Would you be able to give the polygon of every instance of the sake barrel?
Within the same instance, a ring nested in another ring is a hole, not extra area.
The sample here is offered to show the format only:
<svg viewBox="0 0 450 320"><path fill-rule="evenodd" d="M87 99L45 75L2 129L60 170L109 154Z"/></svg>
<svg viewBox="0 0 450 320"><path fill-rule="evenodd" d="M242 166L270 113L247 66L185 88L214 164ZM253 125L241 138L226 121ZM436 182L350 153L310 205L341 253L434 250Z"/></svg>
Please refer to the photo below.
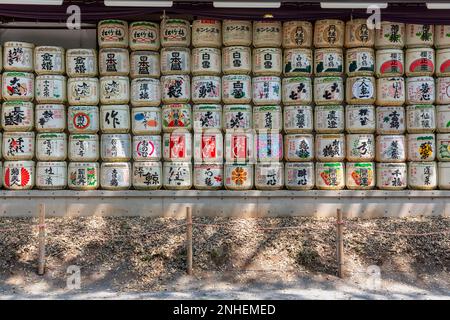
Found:
<svg viewBox="0 0 450 320"><path fill-rule="evenodd" d="M99 163L95 162L69 162L68 169L68 185L69 189L78 190L96 190L99 186L99 180L100 172Z"/></svg>
<svg viewBox="0 0 450 320"><path fill-rule="evenodd" d="M214 190L223 188L224 172L224 168L223 164L207 163L198 163L194 164L193 180L193 184L195 189L204 190Z"/></svg>
<svg viewBox="0 0 450 320"><path fill-rule="evenodd" d="M130 177L131 165L129 162L103 162L101 165L101 169L100 184L101 188L107 190L125 190L131 188L131 181Z"/></svg>
<svg viewBox="0 0 450 320"><path fill-rule="evenodd" d="M181 47L169 47L167 48L162 48L161 53L161 72L163 75L176 74L189 74L191 69L190 62L191 64L190 50L189 48Z"/></svg>
<svg viewBox="0 0 450 320"><path fill-rule="evenodd" d="M450 161L450 134L437 134L437 139L436 150L437 160L440 161Z"/></svg>
<svg viewBox="0 0 450 320"><path fill-rule="evenodd" d="M128 161L132 158L131 151L131 134L101 134L101 157L102 161L111 162L119 162Z"/></svg>
<svg viewBox="0 0 450 320"><path fill-rule="evenodd" d="M224 75L222 78L222 99L225 104L241 104L250 103L252 98L251 91L251 77L247 75Z"/></svg>
<svg viewBox="0 0 450 320"><path fill-rule="evenodd" d="M376 162L406 162L406 140L404 135L380 135L376 137Z"/></svg>
<svg viewBox="0 0 450 320"><path fill-rule="evenodd" d="M36 159L39 161L62 161L66 160L67 156L67 137L65 133L38 133L36 137Z"/></svg>
<svg viewBox="0 0 450 320"><path fill-rule="evenodd" d="M27 190L32 189L35 183L35 161L5 161L3 164L3 184L6 189L11 190Z"/></svg>
<svg viewBox="0 0 450 320"><path fill-rule="evenodd" d="M35 132L3 132L3 138L2 149L3 159L8 160L32 160L34 156L35 150Z"/></svg>
<svg viewBox="0 0 450 320"><path fill-rule="evenodd" d="M68 148L69 158L70 161L83 161L87 162L92 161L97 161L99 158L99 136L96 134L70 134L69 137L69 144Z"/></svg>
<svg viewBox="0 0 450 320"><path fill-rule="evenodd" d="M64 48L55 46L39 46L35 47L34 54L34 59L35 73L39 75L46 74L64 74L65 70L65 53Z"/></svg>
<svg viewBox="0 0 450 320"><path fill-rule="evenodd" d="M313 94L311 78L307 77L294 77L290 78L283 78L282 83L282 99L283 105L292 105L311 104Z"/></svg>
<svg viewBox="0 0 450 320"><path fill-rule="evenodd" d="M99 80L96 78L69 78L67 88L68 101L70 105L97 105L99 102Z"/></svg>
<svg viewBox="0 0 450 320"><path fill-rule="evenodd" d="M61 104L67 101L67 90L66 77L61 75L40 75L36 77L35 88L35 98L37 103L50 103Z"/></svg>
<svg viewBox="0 0 450 320"><path fill-rule="evenodd" d="M347 105L345 108L345 128L348 133L374 133L376 129L375 111L375 107L372 105Z"/></svg>
<svg viewBox="0 0 450 320"><path fill-rule="evenodd" d="M241 131L229 132L225 133L225 158L226 162L241 163L250 162L254 161L255 157L255 136L251 131L247 130L239 130Z"/></svg>
<svg viewBox="0 0 450 320"><path fill-rule="evenodd" d="M34 98L34 77L33 73L19 72L4 72L2 76L2 94L3 100L8 101L32 101Z"/></svg>
<svg viewBox="0 0 450 320"><path fill-rule="evenodd" d="M187 75L169 75L161 77L162 102L166 104L175 103L185 103L189 102L191 90L190 85L190 77Z"/></svg>
<svg viewBox="0 0 450 320"><path fill-rule="evenodd" d="M283 160L283 138L282 134L278 133L272 133L267 132L263 133L258 133L256 136L256 149L257 161L262 162L278 162Z"/></svg>
<svg viewBox="0 0 450 320"><path fill-rule="evenodd" d="M103 20L98 23L97 31L98 35L98 44L101 49L106 47L111 48L116 47L123 48L127 48L129 43L128 30L128 24L126 21L114 19L110 19L106 20Z"/></svg>
<svg viewBox="0 0 450 320"><path fill-rule="evenodd" d="M161 23L161 34L160 38L162 47L181 46L188 47L191 43L191 31L190 22L186 20L180 19L163 19Z"/></svg>
<svg viewBox="0 0 450 320"><path fill-rule="evenodd" d="M221 20L207 19L199 19L192 22L192 45L195 47L211 47L220 48L222 44L221 24Z"/></svg>
<svg viewBox="0 0 450 320"><path fill-rule="evenodd" d="M191 106L188 104L170 104L168 105L163 105L162 110L162 128L164 132L171 132L182 129L189 132L192 128L192 115Z"/></svg>
<svg viewBox="0 0 450 320"><path fill-rule="evenodd" d="M216 130L211 129L206 131L194 133L194 163L223 163L223 154L224 150L223 145L223 136L220 130Z"/></svg>
<svg viewBox="0 0 450 320"><path fill-rule="evenodd" d="M2 104L1 119L1 126L4 131L17 131L22 132L29 131L33 130L34 121L33 106L33 102L13 101L7 101Z"/></svg>
<svg viewBox="0 0 450 320"><path fill-rule="evenodd" d="M405 24L401 23L385 21L381 21L380 28L376 30L375 35L375 46L377 49L392 48L397 48L401 49L404 47L406 39L405 38Z"/></svg>
<svg viewBox="0 0 450 320"><path fill-rule="evenodd" d="M446 162L438 162L438 185L439 189L446 190L450 190L450 163Z"/></svg>
<svg viewBox="0 0 450 320"><path fill-rule="evenodd" d="M160 56L159 52L149 51L135 51L130 54L130 76L132 79L144 77L143 78L151 77L154 78L159 78L161 69L160 64Z"/></svg>
<svg viewBox="0 0 450 320"><path fill-rule="evenodd" d="M434 25L430 24L406 24L406 47L410 48L417 47L432 47L434 43Z"/></svg>
<svg viewBox="0 0 450 320"><path fill-rule="evenodd" d="M102 105L100 108L100 130L104 133L129 133L131 125L130 122L130 107L127 105Z"/></svg>
<svg viewBox="0 0 450 320"><path fill-rule="evenodd" d="M412 48L406 50L405 56L406 66L405 70L406 76L410 77L415 76L433 76L435 69L434 48Z"/></svg>
<svg viewBox="0 0 450 320"><path fill-rule="evenodd" d="M141 107L137 108L131 108L132 133L136 135L149 134L160 134L162 126L161 121L161 108L157 107Z"/></svg>
<svg viewBox="0 0 450 320"><path fill-rule="evenodd" d="M383 190L401 190L407 188L407 167L406 163L377 163L376 166L377 188Z"/></svg>
<svg viewBox="0 0 450 320"><path fill-rule="evenodd" d="M66 128L66 122L67 124L66 115L66 107L62 104L37 104L35 108L36 110L35 122L36 132L63 132Z"/></svg>
<svg viewBox="0 0 450 320"><path fill-rule="evenodd" d="M189 162L163 162L163 188L170 190L177 190L190 189L192 186L192 164Z"/></svg>
<svg viewBox="0 0 450 320"><path fill-rule="evenodd" d="M337 47L343 47L344 43L344 34L345 24L342 20L324 19L322 20L316 20L314 28L314 47L318 48Z"/></svg>
<svg viewBox="0 0 450 320"><path fill-rule="evenodd" d="M282 43L282 24L280 21L264 20L259 21L253 21L253 45L255 48L268 47L280 47Z"/></svg>
<svg viewBox="0 0 450 320"><path fill-rule="evenodd" d="M252 21L240 20L222 20L222 28L223 46L250 46L252 43Z"/></svg>
<svg viewBox="0 0 450 320"><path fill-rule="evenodd" d="M253 96L252 100L254 105L266 105L281 104L281 80L279 77L271 76L263 76L261 77L256 77L252 78L252 90Z"/></svg>
<svg viewBox="0 0 450 320"><path fill-rule="evenodd" d="M355 77L350 77L346 79L346 102L349 104L372 104L376 101L375 77L357 76Z"/></svg>
<svg viewBox="0 0 450 320"><path fill-rule="evenodd" d="M160 46L160 31L159 24L148 21L136 21L129 24L129 45L130 49L134 51L141 50L151 50L155 51L159 50Z"/></svg>
<svg viewBox="0 0 450 320"><path fill-rule="evenodd" d="M281 106L277 105L270 106L253 106L253 128L258 132L267 132L269 131L274 133L282 131L282 125L283 123Z"/></svg>
<svg viewBox="0 0 450 320"><path fill-rule="evenodd" d="M130 97L130 87L129 78L124 76L108 76L100 78L100 102L103 104L128 104Z"/></svg>
<svg viewBox="0 0 450 320"><path fill-rule="evenodd" d="M347 160L353 162L364 162L373 161L375 158L375 136L372 134L346 134L346 152Z"/></svg>
<svg viewBox="0 0 450 320"><path fill-rule="evenodd" d="M437 162L408 162L408 187L412 189L421 190L431 190L437 188L437 178L438 174L437 169Z"/></svg>
<svg viewBox="0 0 450 320"><path fill-rule="evenodd" d="M232 163L225 163L224 168L225 178L224 185L227 190L249 190L253 188L254 182L254 171L253 164L244 163L240 164Z"/></svg>
<svg viewBox="0 0 450 320"><path fill-rule="evenodd" d="M407 151L407 161L434 161L436 156L436 143L434 134L420 133L418 134L408 134L407 138L408 142Z"/></svg>
<svg viewBox="0 0 450 320"><path fill-rule="evenodd" d="M440 50L436 50L436 71L435 69L436 76L441 77L446 77L450 76L450 49L438 49Z"/></svg>
<svg viewBox="0 0 450 320"><path fill-rule="evenodd" d="M404 75L404 55L403 50L399 49L384 49L376 51L376 73L377 77L398 77Z"/></svg>
<svg viewBox="0 0 450 320"><path fill-rule="evenodd" d="M131 95L130 99L133 107L144 106L159 106L161 103L161 84L159 79L149 78L139 78L131 80Z"/></svg>
<svg viewBox="0 0 450 320"><path fill-rule="evenodd" d="M68 49L66 52L66 72L69 77L94 77L98 75L97 52L95 49Z"/></svg>
<svg viewBox="0 0 450 320"><path fill-rule="evenodd" d="M315 156L316 160L324 162L344 161L345 157L345 134L317 134L315 137Z"/></svg>
<svg viewBox="0 0 450 320"><path fill-rule="evenodd" d="M371 48L354 48L346 50L345 69L347 76L372 76L375 71L375 51Z"/></svg>
<svg viewBox="0 0 450 320"><path fill-rule="evenodd" d="M436 128L435 106L431 105L411 105L406 108L407 129L408 133L417 133L434 132Z"/></svg>
<svg viewBox="0 0 450 320"><path fill-rule="evenodd" d="M160 189L162 185L162 162L154 162L146 161L144 162L133 162L132 180L132 184L135 189L140 190L153 190Z"/></svg>
<svg viewBox="0 0 450 320"><path fill-rule="evenodd" d="M343 102L344 98L344 88L343 79L340 77L315 77L314 80L314 102L318 105L322 105L339 104Z"/></svg>
<svg viewBox="0 0 450 320"><path fill-rule="evenodd" d="M220 49L214 48L196 48L192 50L192 54L191 61L192 59L191 67L191 71L194 76L199 75L220 75L222 69L221 64L221 53Z"/></svg>
<svg viewBox="0 0 450 320"><path fill-rule="evenodd" d="M34 72L33 57L34 44L25 42L15 42L11 41L9 42L4 42L3 45L4 52L3 53L3 69L6 71L13 71Z"/></svg>
<svg viewBox="0 0 450 320"><path fill-rule="evenodd" d="M38 189L47 190L65 189L67 186L67 181L68 177L67 172L67 162L63 161L52 162L54 161L47 162L39 161L36 164L36 186Z"/></svg>
<svg viewBox="0 0 450 320"><path fill-rule="evenodd" d="M323 49L316 49L314 52L314 72L316 76L339 76L343 75L343 68L344 61L343 50L340 48L325 48Z"/></svg>
<svg viewBox="0 0 450 320"><path fill-rule="evenodd" d="M197 104L206 103L220 103L222 90L221 89L221 78L217 76L192 76L191 91L192 101Z"/></svg>
<svg viewBox="0 0 450 320"><path fill-rule="evenodd" d="M138 136L134 135L133 138L133 161L160 161L162 157L161 136L159 135L142 135Z"/></svg>
<svg viewBox="0 0 450 320"><path fill-rule="evenodd" d="M253 50L253 61L252 59L253 74L256 76L267 75L280 76L282 71L282 50L279 48L257 48Z"/></svg>
<svg viewBox="0 0 450 320"><path fill-rule="evenodd" d="M370 47L374 46L375 40L375 30L368 27L366 19L353 19L346 22L345 29L345 48L364 47Z"/></svg>
<svg viewBox="0 0 450 320"><path fill-rule="evenodd" d="M312 42L313 28L311 23L307 21L299 21L287 21L283 23L283 35L282 44L283 48L287 49L294 48L308 48L312 47Z"/></svg>
<svg viewBox="0 0 450 320"><path fill-rule="evenodd" d="M435 82L433 77L409 77L406 81L406 93L407 91L406 102L408 104L433 104L435 101Z"/></svg>
<svg viewBox="0 0 450 320"><path fill-rule="evenodd" d="M314 125L316 132L321 133L339 133L344 131L345 127L345 122L344 107L341 105L330 105L328 106L317 106L313 109L315 110Z"/></svg>
<svg viewBox="0 0 450 320"><path fill-rule="evenodd" d="M443 105L441 106L436 106L436 121L437 131L443 133L450 133L450 105Z"/></svg>
<svg viewBox="0 0 450 320"><path fill-rule="evenodd" d="M405 83L404 78L400 77L392 77L390 78L378 78L376 83L377 93L376 104L380 106L402 106L405 102Z"/></svg>
<svg viewBox="0 0 450 320"><path fill-rule="evenodd" d="M314 136L311 134L286 134L284 137L284 154L285 160L294 162L303 161L314 161Z"/></svg>
<svg viewBox="0 0 450 320"><path fill-rule="evenodd" d="M179 132L164 133L163 138L163 157L164 161L169 161L190 162L192 158L192 137L191 133L187 132Z"/></svg>
<svg viewBox="0 0 450 320"><path fill-rule="evenodd" d="M68 106L68 129L70 133L97 133L99 129L99 108L96 106Z"/></svg>
<svg viewBox="0 0 450 320"><path fill-rule="evenodd" d="M405 111L404 107L376 107L376 121L377 131L376 129L377 134L401 134L405 132L406 128Z"/></svg>
<svg viewBox="0 0 450 320"><path fill-rule="evenodd" d="M449 48L450 46L450 25L435 25L434 28L435 28L434 39L434 44L436 48Z"/></svg>
<svg viewBox="0 0 450 320"><path fill-rule="evenodd" d="M279 162L273 162L269 163L257 163L255 166L255 185L256 189L261 190L281 190L284 186L284 164Z"/></svg>
<svg viewBox="0 0 450 320"><path fill-rule="evenodd" d="M285 49L283 52L283 72L285 76L309 76L312 74L313 58L311 49L296 48L294 49Z"/></svg>
<svg viewBox="0 0 450 320"><path fill-rule="evenodd" d="M232 46L230 47L224 47L222 50L222 70L223 74L248 74L252 71L251 60L251 51L250 47L238 46Z"/></svg>
<svg viewBox="0 0 450 320"><path fill-rule="evenodd" d="M297 105L293 106L283 106L283 127L285 133L311 133L313 130L313 115L312 106L308 105Z"/></svg>
<svg viewBox="0 0 450 320"><path fill-rule="evenodd" d="M225 105L223 108L223 113L224 131L227 132L231 130L239 130L237 129L243 130L252 129L253 125L252 106L243 104L241 105Z"/></svg>
<svg viewBox="0 0 450 320"><path fill-rule="evenodd" d="M119 48L104 48L99 50L99 72L100 76L128 76L130 69L129 53L127 49Z"/></svg>
<svg viewBox="0 0 450 320"><path fill-rule="evenodd" d="M346 162L346 187L350 190L365 190L372 189L376 186L375 165L373 162L356 162L358 163Z"/></svg>
<svg viewBox="0 0 450 320"><path fill-rule="evenodd" d="M198 132L209 129L214 129L221 130L223 126L222 121L222 105L206 104L202 104L198 105L193 105L193 113L194 125L193 123L194 132Z"/></svg>
<svg viewBox="0 0 450 320"><path fill-rule="evenodd" d="M292 190L310 190L314 188L315 184L315 177L314 162L285 162L285 184L287 189Z"/></svg>
<svg viewBox="0 0 450 320"><path fill-rule="evenodd" d="M343 162L330 162L326 163L316 162L316 174L315 178L316 184L317 189L322 190L340 190L345 188L345 168Z"/></svg>

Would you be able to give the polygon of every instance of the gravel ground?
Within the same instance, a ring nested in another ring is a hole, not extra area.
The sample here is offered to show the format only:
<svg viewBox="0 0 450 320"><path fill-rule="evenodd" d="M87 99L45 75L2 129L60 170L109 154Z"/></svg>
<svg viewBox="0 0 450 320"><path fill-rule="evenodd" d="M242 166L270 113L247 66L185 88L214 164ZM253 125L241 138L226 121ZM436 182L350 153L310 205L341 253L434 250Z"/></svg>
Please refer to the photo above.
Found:
<svg viewBox="0 0 450 320"><path fill-rule="evenodd" d="M96 298L188 298L192 295L203 297L253 298L264 297L295 298L320 297L327 294L336 298L406 298L450 297L450 281L448 273L450 266L450 233L418 237L390 235L376 232L419 233L435 232L450 229L450 218L437 217L423 218L352 220L345 226L345 248L348 279L343 281L336 278L335 237L334 219L305 218L301 217L244 219L226 218L194 218L194 234L194 279L185 277L186 257L184 220L164 218L110 217L79 217L75 218L47 218L47 272L43 278L35 275L37 250L36 218L0 218L0 298L8 298L32 296L43 298ZM81 291L66 293L67 267L73 265L81 268ZM382 291L374 293L364 287L369 283ZM268 227L293 227L299 228L262 230ZM377 272L381 272L381 282L377 282ZM212 227L201 224L215 224L219 226ZM397 292L397 286L404 288Z"/></svg>

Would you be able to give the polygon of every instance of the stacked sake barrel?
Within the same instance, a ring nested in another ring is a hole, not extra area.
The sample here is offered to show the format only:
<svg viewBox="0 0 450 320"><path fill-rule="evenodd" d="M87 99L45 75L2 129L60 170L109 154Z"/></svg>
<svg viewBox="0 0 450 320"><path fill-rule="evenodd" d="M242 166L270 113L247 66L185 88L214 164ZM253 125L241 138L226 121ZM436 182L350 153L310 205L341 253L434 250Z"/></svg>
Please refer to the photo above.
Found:
<svg viewBox="0 0 450 320"><path fill-rule="evenodd" d="M3 67L4 71L2 75L2 97L4 101L2 106L1 117L1 126L4 131L1 146L4 161L3 166L3 184L6 189L15 190L32 189L35 183L35 164L34 160L35 146L35 133L32 131L34 127L34 107L33 103L35 94L34 59L34 45L30 43L20 42L5 42L3 45Z"/></svg>
<svg viewBox="0 0 450 320"><path fill-rule="evenodd" d="M245 190L252 189L254 184L254 159L255 155L254 144L252 109L252 80L250 75L252 71L252 58L251 49L253 29L251 21L224 20L222 24L223 43L222 54L222 99L224 104L223 109L223 127L225 135L225 150L224 183L225 188L231 190Z"/></svg>
<svg viewBox="0 0 450 320"><path fill-rule="evenodd" d="M345 23L340 20L317 20L314 27L314 44L315 48L314 57L314 101L315 105L314 124L316 133L315 137L316 179L316 188L326 190L336 190L345 188L345 137L343 133L345 129L344 112L344 92L343 67L344 59L343 52Z"/></svg>
<svg viewBox="0 0 450 320"><path fill-rule="evenodd" d="M405 62L403 48L405 44L405 25L402 23L394 23L383 21L380 29L376 30L375 38L376 56L376 74L377 78L376 117L376 163L377 188L385 190L400 190L407 188L406 141L405 133L406 129L406 115L404 105L406 101L405 94L405 81L404 77L405 69Z"/></svg>
<svg viewBox="0 0 450 320"><path fill-rule="evenodd" d="M346 56L345 71L347 75L346 84L346 94L345 121L347 134L345 143L346 147L346 183L347 188L352 190L359 189L370 189L374 188L376 183L375 170L375 109L374 105L376 97L376 88L374 75L375 67L375 55L373 47L375 40L375 31L369 28L365 19L356 19L346 22L345 40Z"/></svg>
<svg viewBox="0 0 450 320"><path fill-rule="evenodd" d="M135 189L147 190L158 189L162 187L162 171L161 110L160 60L160 27L156 22L130 22L129 33L129 46L131 50L130 58L131 96L131 124L133 136L132 149L133 162L132 177L132 184Z"/></svg>
<svg viewBox="0 0 450 320"><path fill-rule="evenodd" d="M435 120L436 124L436 143L435 150L438 162L438 185L440 189L450 189L450 25L435 25L435 31L434 43L436 50L436 105L436 116Z"/></svg>
<svg viewBox="0 0 450 320"><path fill-rule="evenodd" d="M284 49L283 58L283 71L282 92L284 140L285 176L285 187L294 190L306 190L314 188L315 184L314 158L313 111L312 105L313 93L311 77L313 70L313 59L312 40L313 28L311 23L303 21L288 21L283 23L283 38L282 45Z"/></svg>

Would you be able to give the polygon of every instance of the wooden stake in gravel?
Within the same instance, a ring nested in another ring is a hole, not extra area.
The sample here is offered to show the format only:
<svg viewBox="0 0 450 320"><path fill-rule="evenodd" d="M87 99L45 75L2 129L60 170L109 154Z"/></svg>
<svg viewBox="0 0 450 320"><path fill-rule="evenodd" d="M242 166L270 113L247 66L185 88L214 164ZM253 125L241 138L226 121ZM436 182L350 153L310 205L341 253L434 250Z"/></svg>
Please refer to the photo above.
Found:
<svg viewBox="0 0 450 320"><path fill-rule="evenodd" d="M337 209L337 219L336 223L337 227L337 232L336 243L337 249L338 271L338 277L343 279L344 275L344 253L343 232L343 215L341 209Z"/></svg>
<svg viewBox="0 0 450 320"><path fill-rule="evenodd" d="M45 272L45 238L46 234L45 229L45 204L39 204L39 247L38 268L38 274L42 276Z"/></svg>
<svg viewBox="0 0 450 320"><path fill-rule="evenodd" d="M193 246L192 233L193 235L192 228L193 228L192 223L192 215L191 208L187 206L186 210L187 230L187 273L188 275L192 275L193 271L192 272L193 262Z"/></svg>

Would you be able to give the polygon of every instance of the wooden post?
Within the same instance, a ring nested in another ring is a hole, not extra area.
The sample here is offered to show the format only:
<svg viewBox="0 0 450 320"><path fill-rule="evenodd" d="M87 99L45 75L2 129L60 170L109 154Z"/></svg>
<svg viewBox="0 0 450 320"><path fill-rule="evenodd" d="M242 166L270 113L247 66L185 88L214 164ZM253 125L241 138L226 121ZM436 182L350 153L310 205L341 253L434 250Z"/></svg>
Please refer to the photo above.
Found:
<svg viewBox="0 0 450 320"><path fill-rule="evenodd" d="M338 273L338 278L343 278L344 276L344 252L343 231L343 215L341 209L337 209L337 219L336 223L337 227L336 243L337 249Z"/></svg>
<svg viewBox="0 0 450 320"><path fill-rule="evenodd" d="M45 239L46 234L45 229L45 204L40 203L39 206L39 245L38 266L38 274L42 276L45 272L45 244L46 246Z"/></svg>
<svg viewBox="0 0 450 320"><path fill-rule="evenodd" d="M193 235L192 228L193 228L192 223L192 215L191 208L187 206L186 210L187 230L187 273L188 275L192 275L193 271L192 272L193 264L193 246L192 233Z"/></svg>

